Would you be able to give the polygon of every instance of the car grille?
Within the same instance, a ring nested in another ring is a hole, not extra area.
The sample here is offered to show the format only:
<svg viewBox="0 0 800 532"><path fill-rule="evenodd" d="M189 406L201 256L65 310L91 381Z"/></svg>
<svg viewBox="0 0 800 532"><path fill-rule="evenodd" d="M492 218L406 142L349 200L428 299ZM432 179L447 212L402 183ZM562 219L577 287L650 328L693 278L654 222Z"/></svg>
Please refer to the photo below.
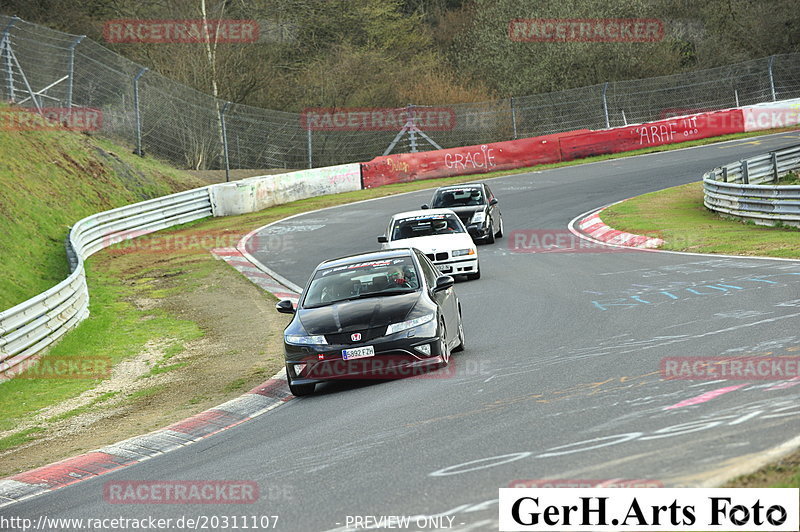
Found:
<svg viewBox="0 0 800 532"><path fill-rule="evenodd" d="M387 326L383 326L381 327L375 327L370 329L331 334L326 334L325 337L328 344L335 345L347 345L364 343L379 337L385 336ZM360 341L353 341L351 335L357 332L361 333L362 337Z"/></svg>
<svg viewBox="0 0 800 532"><path fill-rule="evenodd" d="M448 253L446 252L439 252L435 254L431 253L426 254L427 257L432 261L436 261L447 260L448 258Z"/></svg>

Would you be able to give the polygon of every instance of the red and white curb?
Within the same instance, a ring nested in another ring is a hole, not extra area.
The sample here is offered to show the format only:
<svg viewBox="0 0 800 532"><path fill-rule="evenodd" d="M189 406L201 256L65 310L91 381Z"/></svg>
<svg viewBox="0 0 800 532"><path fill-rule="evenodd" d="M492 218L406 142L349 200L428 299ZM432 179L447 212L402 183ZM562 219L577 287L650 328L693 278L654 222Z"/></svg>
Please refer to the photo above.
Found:
<svg viewBox="0 0 800 532"><path fill-rule="evenodd" d="M31 497L105 474L149 459L186 446L238 425L274 409L294 397L289 391L284 369L272 378L239 397L164 428L141 436L137 436L87 453L29 471L17 474L0 480L0 508ZM282 299L291 299L296 304L299 294L257 267L235 248L220 248L210 251L217 257L225 261L259 287Z"/></svg>
<svg viewBox="0 0 800 532"><path fill-rule="evenodd" d="M239 397L164 428L141 436L137 436L78 456L5 478L0 480L0 508L29 498L117 470L192 444L266 413L293 398L288 389L284 371Z"/></svg>
<svg viewBox="0 0 800 532"><path fill-rule="evenodd" d="M606 208L604 207L594 212L577 222L578 229L588 236L600 242L611 245L644 249L652 249L657 248L665 242L662 239L633 234L613 229L604 223L600 217L600 213Z"/></svg>

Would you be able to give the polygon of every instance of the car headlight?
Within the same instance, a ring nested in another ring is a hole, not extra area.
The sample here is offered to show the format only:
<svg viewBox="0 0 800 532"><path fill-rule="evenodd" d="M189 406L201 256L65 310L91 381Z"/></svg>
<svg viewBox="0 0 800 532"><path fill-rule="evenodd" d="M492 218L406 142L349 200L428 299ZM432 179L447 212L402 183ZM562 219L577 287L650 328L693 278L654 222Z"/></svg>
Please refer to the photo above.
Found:
<svg viewBox="0 0 800 532"><path fill-rule="evenodd" d="M471 223L482 223L485 221L485 217L486 215L484 211L479 211L475 213L474 214L471 220Z"/></svg>
<svg viewBox="0 0 800 532"><path fill-rule="evenodd" d="M470 249L464 249L456 250L452 251L451 255L454 257L462 256L467 255L473 255L477 252L472 248L468 248Z"/></svg>
<svg viewBox="0 0 800 532"><path fill-rule="evenodd" d="M287 343L301 345L327 345L327 342L324 336L320 335L286 335L285 340Z"/></svg>
<svg viewBox="0 0 800 532"><path fill-rule="evenodd" d="M388 335L419 326L431 321L435 319L435 313L430 313L417 318L416 318L402 322L390 324L387 329L386 334Z"/></svg>

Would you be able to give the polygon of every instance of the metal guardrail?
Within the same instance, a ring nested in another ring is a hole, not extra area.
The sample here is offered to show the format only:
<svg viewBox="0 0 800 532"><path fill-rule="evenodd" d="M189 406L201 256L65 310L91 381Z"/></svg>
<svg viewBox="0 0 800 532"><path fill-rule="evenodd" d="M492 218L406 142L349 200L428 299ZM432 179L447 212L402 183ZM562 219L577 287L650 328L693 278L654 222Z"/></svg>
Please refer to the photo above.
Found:
<svg viewBox="0 0 800 532"><path fill-rule="evenodd" d="M65 280L39 295L0 313L0 377L15 373L21 368L20 364L41 352L89 315L89 295L85 277L84 260L94 253L113 244L165 228L185 223L213 215L209 186L195 189L102 212L80 220L72 227L67 240L67 253L72 273Z"/></svg>
<svg viewBox="0 0 800 532"><path fill-rule="evenodd" d="M791 170L800 169L800 145L728 164L705 173L703 177L704 203L708 209L727 215L752 220L759 225L774 225L781 223L788 225L800 226L800 185L777 185L780 176Z"/></svg>

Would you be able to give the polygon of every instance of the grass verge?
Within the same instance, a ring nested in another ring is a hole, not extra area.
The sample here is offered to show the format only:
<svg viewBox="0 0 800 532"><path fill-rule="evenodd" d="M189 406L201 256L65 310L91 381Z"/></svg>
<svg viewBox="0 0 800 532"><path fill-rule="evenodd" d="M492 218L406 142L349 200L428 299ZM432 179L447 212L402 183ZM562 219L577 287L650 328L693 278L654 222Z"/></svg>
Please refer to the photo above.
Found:
<svg viewBox="0 0 800 532"><path fill-rule="evenodd" d="M800 258L800 229L789 227L769 227L723 218L704 207L702 183L697 182L642 195L611 206L603 211L601 218L608 225L615 229L637 234L657 235L666 241L661 248L666 250L753 256L767 256L785 258Z"/></svg>

